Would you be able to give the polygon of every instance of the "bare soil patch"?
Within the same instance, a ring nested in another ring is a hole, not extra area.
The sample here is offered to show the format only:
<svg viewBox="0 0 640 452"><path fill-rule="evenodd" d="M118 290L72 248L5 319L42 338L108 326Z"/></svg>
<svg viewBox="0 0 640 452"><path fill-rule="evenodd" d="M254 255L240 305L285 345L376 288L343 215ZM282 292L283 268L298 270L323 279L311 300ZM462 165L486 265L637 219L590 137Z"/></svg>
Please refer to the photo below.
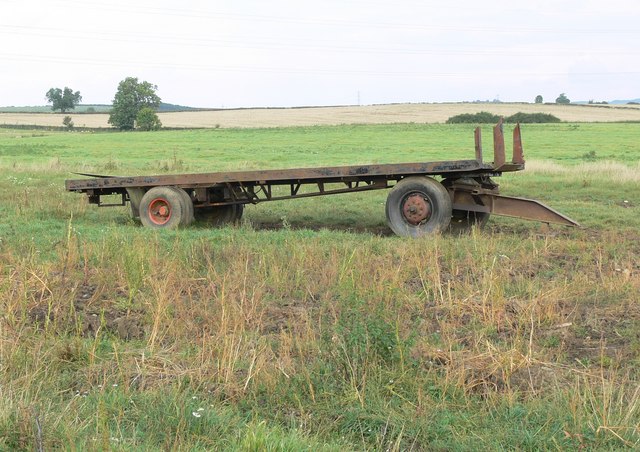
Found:
<svg viewBox="0 0 640 452"><path fill-rule="evenodd" d="M75 291L73 302L73 310L53 309L47 304L46 300L32 307L28 312L29 318L36 327L41 328L48 324L53 325L55 330L62 332L77 330L82 336L93 337L100 332L106 332L125 340L140 339L144 337L144 312L136 309L120 309L115 300L126 296L118 290L109 291L92 284L83 283L79 285Z"/></svg>

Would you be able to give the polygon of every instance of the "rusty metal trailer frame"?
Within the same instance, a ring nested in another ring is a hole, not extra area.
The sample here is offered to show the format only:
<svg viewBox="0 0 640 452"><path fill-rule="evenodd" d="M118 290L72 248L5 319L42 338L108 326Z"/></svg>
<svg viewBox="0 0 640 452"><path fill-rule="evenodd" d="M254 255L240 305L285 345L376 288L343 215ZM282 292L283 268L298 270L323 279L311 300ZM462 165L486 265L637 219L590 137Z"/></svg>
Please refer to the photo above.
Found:
<svg viewBox="0 0 640 452"><path fill-rule="evenodd" d="M261 202L385 189L392 189L387 202L387 218L392 229L398 234L415 236L427 232L436 232L449 227L451 219L462 222L464 227L482 223L491 214L495 214L575 226L576 222L537 201L500 195L498 185L490 178L499 176L503 173L523 170L525 166L520 126L516 125L513 132L513 152L511 161L506 161L503 125L501 120L493 129L494 153L492 163L484 163L480 128L475 129L475 158L471 160L345 166L289 169L123 177L81 174L92 178L65 181L66 190L86 194L90 203L103 207L131 203L133 216L139 216L145 225L155 227L174 227L188 224L202 213L206 212L222 222L238 220L242 213L242 206ZM119 203L104 203L102 196L121 195ZM172 212L182 219L169 221ZM442 177L442 182L435 182L434 176ZM435 218L437 212L442 213L442 219ZM169 192L168 187L175 192L177 198ZM276 186L287 188L275 191Z"/></svg>

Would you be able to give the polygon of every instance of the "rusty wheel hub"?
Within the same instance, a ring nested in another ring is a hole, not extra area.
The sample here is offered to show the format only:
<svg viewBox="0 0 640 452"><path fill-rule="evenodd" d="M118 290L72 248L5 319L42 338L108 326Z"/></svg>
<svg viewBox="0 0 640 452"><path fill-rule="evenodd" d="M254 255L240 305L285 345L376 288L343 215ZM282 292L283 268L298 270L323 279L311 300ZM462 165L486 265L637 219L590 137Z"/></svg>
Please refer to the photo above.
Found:
<svg viewBox="0 0 640 452"><path fill-rule="evenodd" d="M162 198L157 198L152 201L149 206L149 217L152 222L156 224L161 225L166 224L169 220L171 216L171 207L168 201Z"/></svg>
<svg viewBox="0 0 640 452"><path fill-rule="evenodd" d="M404 200L402 207L402 212L404 217L407 222L413 225L418 225L427 220L431 215L431 206L425 195L418 193L414 193L407 196Z"/></svg>

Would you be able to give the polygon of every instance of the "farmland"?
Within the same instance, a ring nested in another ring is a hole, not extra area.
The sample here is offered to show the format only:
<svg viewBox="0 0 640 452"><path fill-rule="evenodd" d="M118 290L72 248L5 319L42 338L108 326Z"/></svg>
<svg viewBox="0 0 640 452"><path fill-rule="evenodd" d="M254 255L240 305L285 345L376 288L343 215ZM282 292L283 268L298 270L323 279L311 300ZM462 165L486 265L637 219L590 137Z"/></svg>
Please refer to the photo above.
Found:
<svg viewBox="0 0 640 452"><path fill-rule="evenodd" d="M518 112L531 113L545 113L554 115L566 122L605 122L640 121L640 105L569 105L547 104L505 103L443 103L441 104L410 104L303 108L215 110L206 111L160 112L159 116L164 126L174 128L240 128L360 124L424 123L443 123L450 117L458 114L488 111L497 115L509 116ZM35 114L10 112L0 114L0 124L11 125L33 125L55 127L61 126L63 116L70 115L77 127L100 128L109 128L108 114L80 114L71 112L66 114L42 113Z"/></svg>
<svg viewBox="0 0 640 452"><path fill-rule="evenodd" d="M0 129L0 269L0 449L46 449L317 450L621 449L640 445L640 229L640 124L562 117L568 123L522 126L527 170L497 179L504 194L538 199L580 222L583 228L570 229L496 217L485 228L460 237L447 234L410 241L390 235L384 221L385 191L248 206L241 226L211 229L199 224L184 230L154 232L138 226L123 207L99 209L62 188L71 171L126 175L470 158L473 154L473 126L423 123L444 121L380 114L376 124L328 125L298 109L301 118L271 123L261 112L240 119L213 118L184 125L221 124L219 129L125 133L85 133ZM360 118L326 117L337 123L369 122ZM637 120L638 110L627 107L624 120ZM572 106L569 111L620 111Z"/></svg>

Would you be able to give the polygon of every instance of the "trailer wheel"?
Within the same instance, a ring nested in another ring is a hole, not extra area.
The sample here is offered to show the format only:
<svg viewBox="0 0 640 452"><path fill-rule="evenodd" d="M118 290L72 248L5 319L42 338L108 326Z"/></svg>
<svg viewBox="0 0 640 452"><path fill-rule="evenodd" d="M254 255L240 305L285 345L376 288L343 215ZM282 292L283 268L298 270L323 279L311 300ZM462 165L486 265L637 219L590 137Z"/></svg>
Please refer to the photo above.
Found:
<svg viewBox="0 0 640 452"><path fill-rule="evenodd" d="M131 215L133 219L139 220L140 216L139 208L141 200L145 193L142 188L127 188L126 190L128 194L130 202Z"/></svg>
<svg viewBox="0 0 640 452"><path fill-rule="evenodd" d="M232 221L234 224L238 224L242 218L244 210L244 205L240 204L236 204L235 207L234 215Z"/></svg>
<svg viewBox="0 0 640 452"><path fill-rule="evenodd" d="M479 228L484 228L490 217L490 213L486 212L478 212L462 210L453 210L449 230L455 234L463 234L467 233L475 226Z"/></svg>
<svg viewBox="0 0 640 452"><path fill-rule="evenodd" d="M397 235L402 236L418 237L423 235L443 232L449 225L452 212L452 203L448 192L444 186L432 178L419 176L404 178L397 183L389 193L386 204L386 214L388 225Z"/></svg>
<svg viewBox="0 0 640 452"><path fill-rule="evenodd" d="M198 208L196 211L197 219L215 227L230 224L238 223L242 217L243 211L243 204L233 204L235 205L215 206Z"/></svg>
<svg viewBox="0 0 640 452"><path fill-rule="evenodd" d="M141 222L146 227L161 229L175 229L182 225L187 214L187 210L182 196L174 187L154 187L147 191L141 200L139 209Z"/></svg>
<svg viewBox="0 0 640 452"><path fill-rule="evenodd" d="M183 189L179 187L170 187L174 190L180 195L183 204L185 215L183 216L181 226L187 226L191 224L194 220L194 209L192 200L188 193Z"/></svg>

